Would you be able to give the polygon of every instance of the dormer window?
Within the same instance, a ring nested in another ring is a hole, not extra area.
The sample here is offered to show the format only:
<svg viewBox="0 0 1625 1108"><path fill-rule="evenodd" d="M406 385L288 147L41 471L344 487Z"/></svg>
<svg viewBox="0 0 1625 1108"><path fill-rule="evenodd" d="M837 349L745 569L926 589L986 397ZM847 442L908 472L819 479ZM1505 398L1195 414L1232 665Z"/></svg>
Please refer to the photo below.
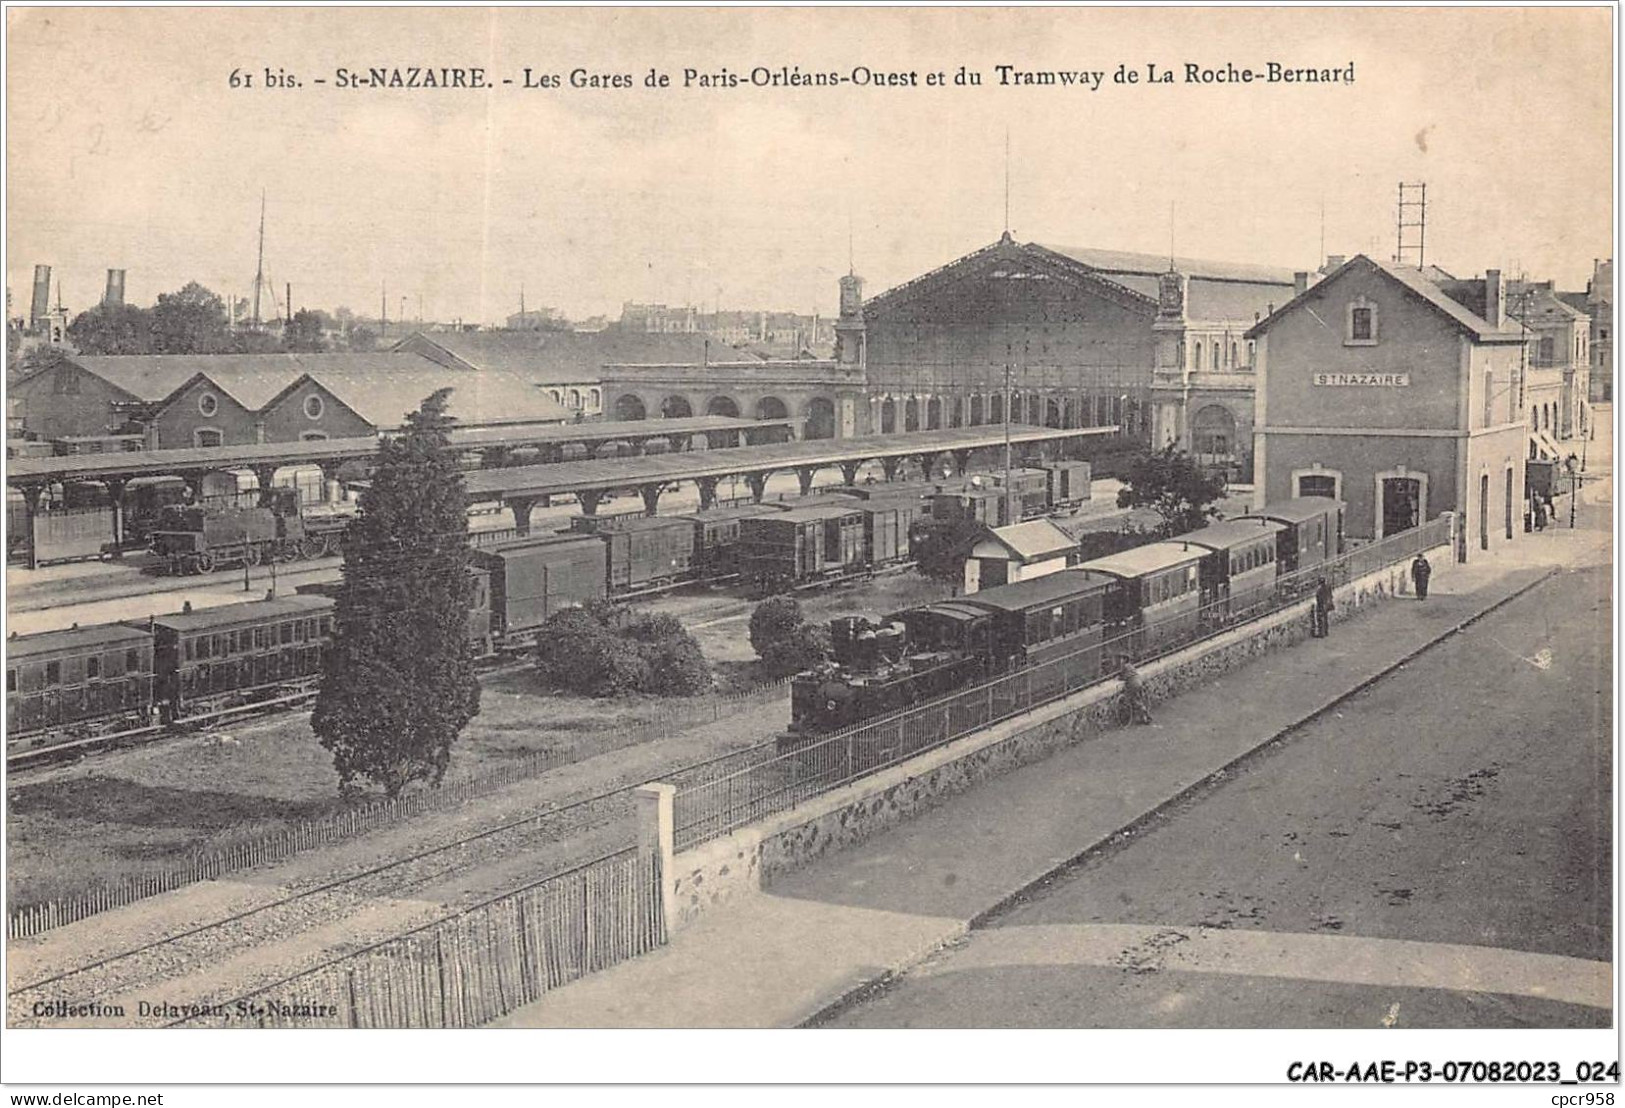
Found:
<svg viewBox="0 0 1625 1108"><path fill-rule="evenodd" d="M1378 339L1378 314L1376 305L1363 296L1350 302L1348 309L1345 345L1375 345Z"/></svg>

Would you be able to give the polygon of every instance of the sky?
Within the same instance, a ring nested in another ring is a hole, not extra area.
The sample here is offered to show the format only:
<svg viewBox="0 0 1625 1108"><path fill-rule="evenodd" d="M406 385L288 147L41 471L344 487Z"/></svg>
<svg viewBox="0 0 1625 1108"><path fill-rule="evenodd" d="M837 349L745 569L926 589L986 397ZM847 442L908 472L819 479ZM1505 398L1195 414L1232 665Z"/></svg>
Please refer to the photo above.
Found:
<svg viewBox="0 0 1625 1108"><path fill-rule="evenodd" d="M33 265L52 264L64 303L75 312L99 300L108 267L128 270L127 299L143 305L191 280L242 296L253 288L261 194L265 196L265 271L279 298L291 283L294 305L376 314L386 286L389 315L495 322L525 305L616 317L624 300L833 313L839 276L853 266L872 295L1011 234L1032 241L1311 268L1327 253L1393 255L1397 183L1427 182L1427 260L1463 276L1494 267L1579 290L1613 244L1612 13L1609 9L140 9L8 9L5 269L14 314L26 313ZM491 90L337 88L338 69L485 67ZM1186 83L1185 66L1263 70L1272 61L1289 68L1355 68L1353 84ZM811 73L914 73L916 86L753 87L755 67ZM1103 74L1100 87L1003 85L996 66ZM633 88L571 88L575 69L630 78ZM737 88L683 87L684 70L741 77ZM267 67L300 78L300 88L262 88ZM1146 84L1147 65L1176 72L1176 84ZM524 88L526 67L563 87ZM229 88L232 70L254 74L254 88ZM643 87L650 69L670 75L669 88ZM983 78L976 88L954 84L961 67Z"/></svg>

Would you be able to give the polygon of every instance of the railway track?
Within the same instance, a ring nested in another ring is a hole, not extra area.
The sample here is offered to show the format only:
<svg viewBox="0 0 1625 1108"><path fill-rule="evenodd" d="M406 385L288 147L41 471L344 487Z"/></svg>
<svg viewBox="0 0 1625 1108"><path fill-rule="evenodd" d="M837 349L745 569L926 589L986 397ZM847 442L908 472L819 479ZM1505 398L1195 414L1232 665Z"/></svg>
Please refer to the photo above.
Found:
<svg viewBox="0 0 1625 1108"><path fill-rule="evenodd" d="M516 883L502 879L502 863L518 861L533 875L538 857L560 870L601 853L606 838L619 848L630 837L634 786L622 786L517 818L307 887L153 940L132 945L55 972L44 973L6 993L12 1024L29 1021L38 1002L75 1004L108 999L132 990L144 990L188 976L208 977L210 966L265 945L285 942L310 954L318 961L327 953L291 941L301 934L332 925L382 905L411 904L409 915L383 921L388 931L407 921L413 926L456 914L459 901L487 890L479 872L495 869L497 886ZM220 979L221 991L241 990L305 967L267 957L261 974ZM415 892L421 900L402 900Z"/></svg>

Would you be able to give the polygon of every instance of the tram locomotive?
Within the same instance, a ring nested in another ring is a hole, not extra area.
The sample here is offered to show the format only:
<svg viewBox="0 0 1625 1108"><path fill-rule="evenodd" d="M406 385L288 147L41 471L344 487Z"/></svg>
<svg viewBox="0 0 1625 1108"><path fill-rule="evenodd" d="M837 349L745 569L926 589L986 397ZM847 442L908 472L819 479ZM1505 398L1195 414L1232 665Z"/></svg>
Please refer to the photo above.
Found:
<svg viewBox="0 0 1625 1108"><path fill-rule="evenodd" d="M342 536L354 512L336 508L303 510L298 492L291 488L272 488L259 493L259 503L248 507L216 504L165 506L156 527L148 533L152 551L164 559L170 574L204 574L223 566L313 558L339 552Z"/></svg>
<svg viewBox="0 0 1625 1108"><path fill-rule="evenodd" d="M898 612L858 630L832 624L833 654L828 664L792 678L792 732L815 733L839 729L1025 667L1056 661L1034 674L1035 694L1079 687L1118 669L1122 662L1162 654L1206 631L1253 615L1278 595L1283 583L1295 596L1303 579L1343 554L1343 502L1325 498L1298 498L1179 536L1098 558L1052 574ZM885 641L885 649L863 650L849 645L854 641Z"/></svg>

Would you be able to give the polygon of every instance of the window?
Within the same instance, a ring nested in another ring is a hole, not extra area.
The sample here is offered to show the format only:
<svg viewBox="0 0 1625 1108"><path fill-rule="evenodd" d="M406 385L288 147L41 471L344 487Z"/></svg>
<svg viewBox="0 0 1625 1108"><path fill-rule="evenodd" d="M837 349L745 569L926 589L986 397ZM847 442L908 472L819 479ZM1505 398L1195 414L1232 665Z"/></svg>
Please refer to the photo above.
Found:
<svg viewBox="0 0 1625 1108"><path fill-rule="evenodd" d="M1483 422L1486 427L1493 423L1494 393L1494 376L1493 371L1485 371L1484 378Z"/></svg>
<svg viewBox="0 0 1625 1108"><path fill-rule="evenodd" d="M135 649L126 650L125 659L125 669L126 673L137 672L141 669L140 651Z"/></svg>
<svg viewBox="0 0 1625 1108"><path fill-rule="evenodd" d="M1378 339L1378 313L1376 304L1362 296L1356 298L1349 303L1347 315L1345 345L1374 345Z"/></svg>
<svg viewBox="0 0 1625 1108"><path fill-rule="evenodd" d="M212 428L195 428L194 433L194 445L198 447L218 447L223 445L223 436L220 430Z"/></svg>
<svg viewBox="0 0 1625 1108"><path fill-rule="evenodd" d="M1200 342L1193 343L1193 354L1194 360L1193 369L1198 370L1202 369L1202 355L1203 347Z"/></svg>
<svg viewBox="0 0 1625 1108"><path fill-rule="evenodd" d="M1221 368L1220 345L1216 339L1211 346L1211 363L1212 369L1216 371Z"/></svg>
<svg viewBox="0 0 1625 1108"><path fill-rule="evenodd" d="M15 693L18 688L17 670L13 668L7 670L7 693Z"/></svg>
<svg viewBox="0 0 1625 1108"><path fill-rule="evenodd" d="M217 397L211 392L204 392L198 395L197 407L200 414L206 418L212 418L218 413L219 402Z"/></svg>
<svg viewBox="0 0 1625 1108"><path fill-rule="evenodd" d="M568 406L575 409L581 408L581 394L579 389L570 389L568 395Z"/></svg>
<svg viewBox="0 0 1625 1108"><path fill-rule="evenodd" d="M196 655L198 659L205 659L211 656L211 640L209 636L200 636L196 641Z"/></svg>
<svg viewBox="0 0 1625 1108"><path fill-rule="evenodd" d="M306 396L303 402L303 411L307 418L313 421L320 419L325 412L325 402L320 395L313 393Z"/></svg>
<svg viewBox="0 0 1625 1108"><path fill-rule="evenodd" d="M45 684L52 685L60 683L61 676L60 667L60 663L55 661L46 663L45 670Z"/></svg>
<svg viewBox="0 0 1625 1108"><path fill-rule="evenodd" d="M301 433L300 440L305 442L326 441L329 437L327 432L318 430L316 431L305 431Z"/></svg>
<svg viewBox="0 0 1625 1108"><path fill-rule="evenodd" d="M1554 362L1555 345L1552 336L1544 336L1539 339L1536 359L1537 365L1548 366Z"/></svg>
<svg viewBox="0 0 1625 1108"><path fill-rule="evenodd" d="M590 408L595 409L601 407L601 394L599 389L594 388L589 391Z"/></svg>
<svg viewBox="0 0 1625 1108"><path fill-rule="evenodd" d="M99 678L101 675L101 658L97 656L91 656L86 659L86 672L87 678Z"/></svg>
<svg viewBox="0 0 1625 1108"><path fill-rule="evenodd" d="M556 403L562 403L562 395L559 389L550 389L550 398Z"/></svg>
<svg viewBox="0 0 1625 1108"><path fill-rule="evenodd" d="M287 623L283 623L279 625L279 641L283 644L287 644L293 642L293 630L291 624Z"/></svg>

